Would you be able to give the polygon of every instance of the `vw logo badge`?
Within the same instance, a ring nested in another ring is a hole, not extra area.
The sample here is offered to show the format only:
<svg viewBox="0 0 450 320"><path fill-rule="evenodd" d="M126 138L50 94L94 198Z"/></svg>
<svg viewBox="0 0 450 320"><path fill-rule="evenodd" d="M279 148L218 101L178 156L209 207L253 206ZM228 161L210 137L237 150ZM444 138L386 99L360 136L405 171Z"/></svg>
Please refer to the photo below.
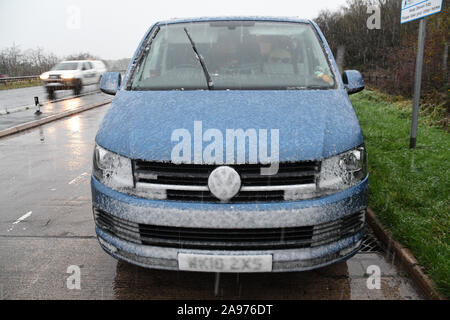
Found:
<svg viewBox="0 0 450 320"><path fill-rule="evenodd" d="M221 166L212 171L208 179L208 185L209 189L213 195L222 201L227 201L234 197L239 191L241 186L241 180L239 175L233 168L226 166Z"/></svg>

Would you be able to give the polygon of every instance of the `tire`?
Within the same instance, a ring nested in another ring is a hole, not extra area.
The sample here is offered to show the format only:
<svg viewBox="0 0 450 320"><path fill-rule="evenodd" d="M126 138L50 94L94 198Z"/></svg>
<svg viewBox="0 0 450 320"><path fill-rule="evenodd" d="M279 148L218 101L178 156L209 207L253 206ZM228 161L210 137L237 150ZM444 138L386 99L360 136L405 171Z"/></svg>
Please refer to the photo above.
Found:
<svg viewBox="0 0 450 320"><path fill-rule="evenodd" d="M48 99L51 100L53 100L55 97L54 89L49 88L45 89L47 90Z"/></svg>
<svg viewBox="0 0 450 320"><path fill-rule="evenodd" d="M73 91L74 95L79 95L81 93L82 89L82 84L80 80L78 80L74 88L73 87Z"/></svg>
<svg viewBox="0 0 450 320"><path fill-rule="evenodd" d="M99 79L97 83L98 88L99 90L101 86L102 74L101 76L100 74Z"/></svg>

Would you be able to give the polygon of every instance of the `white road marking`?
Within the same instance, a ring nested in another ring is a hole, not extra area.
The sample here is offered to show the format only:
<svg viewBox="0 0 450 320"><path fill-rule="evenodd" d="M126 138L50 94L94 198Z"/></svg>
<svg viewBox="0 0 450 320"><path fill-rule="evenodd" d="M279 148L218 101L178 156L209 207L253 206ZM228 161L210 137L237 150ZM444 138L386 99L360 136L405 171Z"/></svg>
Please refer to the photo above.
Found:
<svg viewBox="0 0 450 320"><path fill-rule="evenodd" d="M84 176L88 174L89 173L85 172L83 173L79 176L72 180L68 183L70 185L75 183L82 179L83 177Z"/></svg>
<svg viewBox="0 0 450 320"><path fill-rule="evenodd" d="M13 221L13 225L18 223L24 220L29 217L32 213L32 211L29 211L29 212L25 214L19 218L14 222Z"/></svg>
<svg viewBox="0 0 450 320"><path fill-rule="evenodd" d="M32 212L33 211L29 211L29 212L25 214L19 218L14 222L13 221L11 228L7 230L9 231L7 232L9 232L13 230L14 226L15 225L24 220L30 216L31 216Z"/></svg>

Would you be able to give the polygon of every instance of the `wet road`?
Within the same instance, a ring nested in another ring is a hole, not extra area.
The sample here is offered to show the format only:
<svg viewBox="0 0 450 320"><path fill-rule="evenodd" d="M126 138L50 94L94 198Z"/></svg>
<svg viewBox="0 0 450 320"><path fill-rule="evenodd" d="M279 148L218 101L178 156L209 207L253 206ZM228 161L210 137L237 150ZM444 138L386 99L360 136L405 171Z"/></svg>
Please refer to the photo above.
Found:
<svg viewBox="0 0 450 320"><path fill-rule="evenodd" d="M42 103L49 102L45 88L42 86L31 87L5 90L0 90L0 113L6 113L6 111L13 112L17 110L23 110L27 106L31 107L34 106L34 98L35 96L39 97L39 101ZM72 90L59 90L55 92L55 100L74 96ZM84 86L81 95L97 92L99 91L98 85L91 85L87 86Z"/></svg>
<svg viewBox="0 0 450 320"><path fill-rule="evenodd" d="M104 106L18 134L0 139L0 217L0 299L215 299L404 299L421 299L421 295L402 271L393 264L389 256L376 250L360 253L347 261L310 272L274 274L221 274L218 282L215 274L150 270L117 261L103 252L96 239L91 209L91 199L89 183L94 136L108 106ZM79 266L81 271L81 289L67 289L68 267L73 265ZM381 289L368 289L368 266L377 265L381 271Z"/></svg>
<svg viewBox="0 0 450 320"><path fill-rule="evenodd" d="M81 96L67 100L51 102L45 102L40 108L41 114L37 115L35 114L36 108L34 107L28 109L24 109L18 112L14 112L9 114L4 114L0 115L0 131L6 129L22 124L40 119L66 111L76 109L82 106L92 105L101 103L111 101L112 97L102 93L98 92L87 95Z"/></svg>

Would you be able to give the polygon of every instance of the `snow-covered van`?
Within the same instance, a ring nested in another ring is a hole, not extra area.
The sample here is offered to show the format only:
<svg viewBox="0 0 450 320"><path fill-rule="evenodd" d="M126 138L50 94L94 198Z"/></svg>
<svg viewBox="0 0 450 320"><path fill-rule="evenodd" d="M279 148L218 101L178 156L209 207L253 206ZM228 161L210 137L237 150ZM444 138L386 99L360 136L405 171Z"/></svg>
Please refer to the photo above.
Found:
<svg viewBox="0 0 450 320"><path fill-rule="evenodd" d="M106 73L101 82L101 90L115 97L96 136L91 183L95 228L101 247L112 256L148 268L210 272L273 272L309 270L347 259L359 251L365 230L365 217L368 200L368 176L366 151L360 124L348 96L364 89L364 83L359 71L345 71L341 76L327 42L316 24L310 21L288 18L223 17L174 20L159 22L150 27L138 48L123 79L119 73Z"/></svg>

